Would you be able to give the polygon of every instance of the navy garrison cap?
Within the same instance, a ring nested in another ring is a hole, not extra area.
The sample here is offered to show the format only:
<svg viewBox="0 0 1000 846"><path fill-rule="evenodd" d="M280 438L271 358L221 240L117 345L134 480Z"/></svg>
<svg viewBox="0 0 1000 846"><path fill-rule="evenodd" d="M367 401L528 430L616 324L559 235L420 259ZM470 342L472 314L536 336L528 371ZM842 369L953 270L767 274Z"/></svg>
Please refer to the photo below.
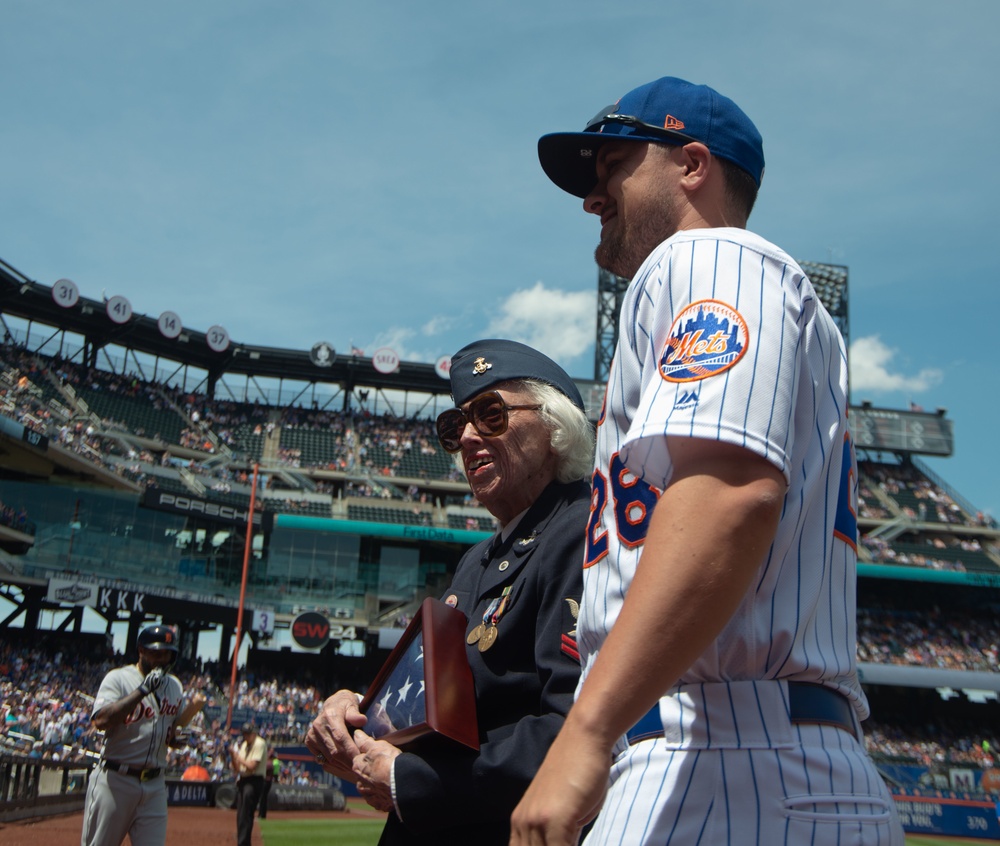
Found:
<svg viewBox="0 0 1000 846"><path fill-rule="evenodd" d="M460 406L481 393L509 380L534 379L551 385L564 394L580 409L584 410L583 399L575 383L561 367L545 355L528 346L512 340L494 339L484 339L467 345L452 356L450 374L453 401Z"/></svg>

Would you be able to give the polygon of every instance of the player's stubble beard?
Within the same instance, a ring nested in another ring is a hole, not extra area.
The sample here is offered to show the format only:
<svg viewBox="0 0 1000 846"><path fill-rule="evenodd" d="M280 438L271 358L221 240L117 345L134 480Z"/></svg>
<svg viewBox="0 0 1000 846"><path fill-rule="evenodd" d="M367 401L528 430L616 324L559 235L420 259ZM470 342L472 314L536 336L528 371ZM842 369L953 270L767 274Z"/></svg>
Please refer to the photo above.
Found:
<svg viewBox="0 0 1000 846"><path fill-rule="evenodd" d="M155 667L162 667L164 671L169 673L173 666L174 662L173 659L162 664L157 664L148 660L146 656L140 654L138 658L137 665L142 675L144 676L151 672Z"/></svg>
<svg viewBox="0 0 1000 846"><path fill-rule="evenodd" d="M595 250L595 260L598 266L622 278L630 279L634 277L639 268L655 247L677 232L680 220L677 201L665 190L658 193L654 199L644 204L650 208L641 208L630 214L624 212L625 204L619 201L619 213L607 235L601 241Z"/></svg>

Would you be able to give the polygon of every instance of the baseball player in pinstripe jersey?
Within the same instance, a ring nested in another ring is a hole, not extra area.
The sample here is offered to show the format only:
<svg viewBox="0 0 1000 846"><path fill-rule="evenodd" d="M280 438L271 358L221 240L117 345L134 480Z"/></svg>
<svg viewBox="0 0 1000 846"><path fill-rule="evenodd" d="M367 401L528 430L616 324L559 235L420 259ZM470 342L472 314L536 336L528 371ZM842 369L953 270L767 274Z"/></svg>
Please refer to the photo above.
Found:
<svg viewBox="0 0 1000 846"><path fill-rule="evenodd" d="M864 749L859 722L869 713L855 667L856 463L847 425L847 362L843 340L802 270L780 249L744 229L764 170L761 136L734 102L705 86L665 77L636 89L599 113L582 132L547 135L538 142L542 168L559 187L584 199L584 209L602 219L598 264L632 281L622 303L619 338L600 418L578 635L584 669L575 704L512 821L512 844L575 844L581 825L597 816L585 844L902 844L903 836L890 795Z"/></svg>

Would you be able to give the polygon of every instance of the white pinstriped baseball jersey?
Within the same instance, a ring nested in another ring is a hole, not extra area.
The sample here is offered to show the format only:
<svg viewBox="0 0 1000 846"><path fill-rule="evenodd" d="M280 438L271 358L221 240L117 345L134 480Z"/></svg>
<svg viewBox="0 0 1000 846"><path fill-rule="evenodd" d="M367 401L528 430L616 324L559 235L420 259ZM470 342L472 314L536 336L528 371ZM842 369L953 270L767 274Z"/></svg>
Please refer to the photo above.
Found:
<svg viewBox="0 0 1000 846"><path fill-rule="evenodd" d="M618 614L641 552L648 518L660 490L668 484L672 466L664 435L708 438L743 446L764 457L784 473L790 488L773 547L751 600L745 601L715 645L681 679L685 683L740 679L789 678L832 683L851 698L860 717L867 716L867 705L856 677L854 581L856 523L850 522L838 533L836 503L847 497L850 519L856 499L856 468L847 435L847 363L842 337L801 269L784 253L754 234L738 229L684 230L661 244L642 265L622 303L620 334L598 431L593 515L589 529L584 594L578 631L585 667L589 665ZM711 503L705 503L705 520L712 520Z"/></svg>
<svg viewBox="0 0 1000 846"><path fill-rule="evenodd" d="M665 736L627 747L620 742L605 805L586 843L834 843L851 824L864 832L856 842L903 842L887 790L857 739L837 728L789 723L785 680L821 683L839 690L852 702L858 721L869 713L855 667L856 463L848 432L847 363L843 339L803 271L783 251L744 229L681 230L655 249L643 263L623 299L618 343L599 425L578 640L586 676L621 609L639 561L650 515L672 474L666 435L705 438L742 446L767 459L784 474L789 486L775 539L755 583L720 635L659 702ZM712 521L712 503L704 503L704 520Z"/></svg>

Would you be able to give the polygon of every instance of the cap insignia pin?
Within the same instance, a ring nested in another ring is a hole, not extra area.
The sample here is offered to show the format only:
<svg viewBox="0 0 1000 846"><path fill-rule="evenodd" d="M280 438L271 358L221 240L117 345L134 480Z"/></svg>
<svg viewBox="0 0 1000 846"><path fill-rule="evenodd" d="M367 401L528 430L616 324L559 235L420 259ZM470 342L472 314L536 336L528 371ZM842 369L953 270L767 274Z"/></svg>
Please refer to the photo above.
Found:
<svg viewBox="0 0 1000 846"><path fill-rule="evenodd" d="M484 357L479 357L474 361L473 370L474 375L480 375L491 369L493 365L486 361Z"/></svg>

